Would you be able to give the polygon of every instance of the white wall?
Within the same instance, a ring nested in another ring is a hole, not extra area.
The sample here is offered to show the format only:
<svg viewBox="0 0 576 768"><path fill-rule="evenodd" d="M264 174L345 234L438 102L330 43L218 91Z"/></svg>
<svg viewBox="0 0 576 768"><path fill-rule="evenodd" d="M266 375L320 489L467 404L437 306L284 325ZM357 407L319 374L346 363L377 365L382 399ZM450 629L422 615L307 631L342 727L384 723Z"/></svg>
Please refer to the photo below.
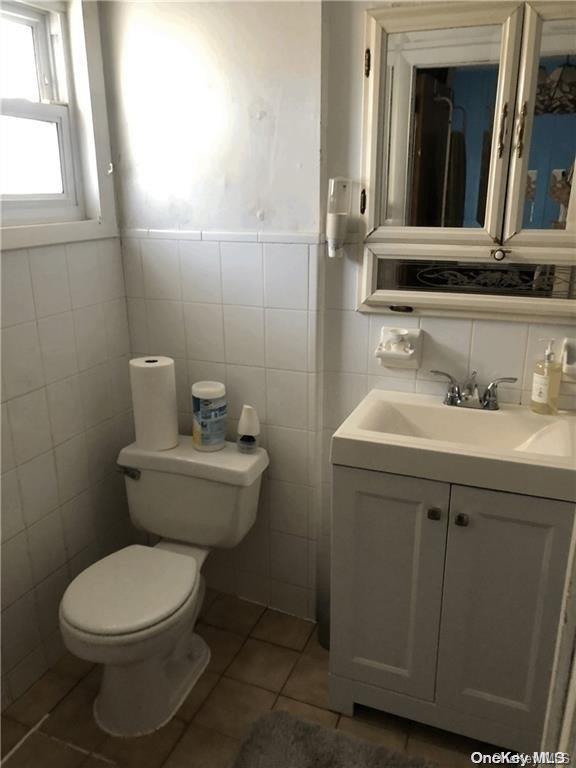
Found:
<svg viewBox="0 0 576 768"><path fill-rule="evenodd" d="M6 251L1 254L2 290L2 587L3 705L26 690L64 651L58 625L58 607L62 594L70 580L93 561L126 544L134 534L128 519L123 480L114 469L118 450L133 438L127 366L129 344L124 282L118 239L13 251Z"/></svg>
<svg viewBox="0 0 576 768"><path fill-rule="evenodd" d="M124 228L238 231L245 230L315 232L318 227L320 145L320 2L102 3L101 12L107 85L116 150L117 181Z"/></svg>

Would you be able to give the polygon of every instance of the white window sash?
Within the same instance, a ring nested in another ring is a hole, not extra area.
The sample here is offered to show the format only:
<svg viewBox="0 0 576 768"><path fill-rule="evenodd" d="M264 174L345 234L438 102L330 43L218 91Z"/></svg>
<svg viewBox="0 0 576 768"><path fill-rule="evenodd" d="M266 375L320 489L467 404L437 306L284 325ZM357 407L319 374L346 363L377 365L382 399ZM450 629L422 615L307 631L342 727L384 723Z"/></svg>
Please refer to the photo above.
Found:
<svg viewBox="0 0 576 768"><path fill-rule="evenodd" d="M32 216L46 220L60 219L65 220L74 220L82 218L76 190L74 160L69 109L68 105L38 103L17 99L4 99L1 103L1 111L3 115L14 117L44 121L56 124L59 144L60 163L63 186L63 193L27 194L0 195L5 220L15 221L26 220Z"/></svg>

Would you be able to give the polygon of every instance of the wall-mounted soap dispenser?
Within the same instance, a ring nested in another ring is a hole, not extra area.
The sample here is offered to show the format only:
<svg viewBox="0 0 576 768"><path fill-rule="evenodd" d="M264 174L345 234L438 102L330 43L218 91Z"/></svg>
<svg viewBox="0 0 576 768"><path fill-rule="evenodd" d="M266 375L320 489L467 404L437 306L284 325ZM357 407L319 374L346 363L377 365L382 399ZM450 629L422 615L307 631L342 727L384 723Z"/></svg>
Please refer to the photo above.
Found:
<svg viewBox="0 0 576 768"><path fill-rule="evenodd" d="M349 179L339 177L329 179L326 228L326 235L328 246L328 257L342 257L347 231L347 227L351 204L351 183Z"/></svg>

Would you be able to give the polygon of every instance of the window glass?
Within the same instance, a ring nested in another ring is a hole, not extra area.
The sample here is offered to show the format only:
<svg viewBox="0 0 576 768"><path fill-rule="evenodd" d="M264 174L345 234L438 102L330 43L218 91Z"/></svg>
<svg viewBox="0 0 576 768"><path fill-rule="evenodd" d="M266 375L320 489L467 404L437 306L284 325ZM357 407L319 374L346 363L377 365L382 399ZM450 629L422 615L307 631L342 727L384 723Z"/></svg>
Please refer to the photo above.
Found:
<svg viewBox="0 0 576 768"><path fill-rule="evenodd" d="M40 120L36 120L0 115L0 195L50 194L62 194L63 186L57 123Z"/></svg>
<svg viewBox="0 0 576 768"><path fill-rule="evenodd" d="M4 16L0 16L0 98L20 98L38 102L39 98L36 59L32 26L12 21Z"/></svg>

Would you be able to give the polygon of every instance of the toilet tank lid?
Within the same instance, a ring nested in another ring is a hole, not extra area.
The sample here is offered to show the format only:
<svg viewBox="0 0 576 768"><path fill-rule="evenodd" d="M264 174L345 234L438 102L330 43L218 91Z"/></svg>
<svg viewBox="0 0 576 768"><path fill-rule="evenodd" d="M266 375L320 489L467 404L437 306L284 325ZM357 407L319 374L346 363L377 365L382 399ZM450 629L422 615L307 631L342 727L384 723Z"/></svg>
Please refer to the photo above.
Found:
<svg viewBox="0 0 576 768"><path fill-rule="evenodd" d="M225 447L219 451L205 452L196 450L190 436L180 436L178 445L172 449L161 451L142 450L135 442L121 450L117 462L121 466L178 474L239 486L250 486L262 474L269 464L267 451L259 447L253 454L240 453L234 443L226 442Z"/></svg>

